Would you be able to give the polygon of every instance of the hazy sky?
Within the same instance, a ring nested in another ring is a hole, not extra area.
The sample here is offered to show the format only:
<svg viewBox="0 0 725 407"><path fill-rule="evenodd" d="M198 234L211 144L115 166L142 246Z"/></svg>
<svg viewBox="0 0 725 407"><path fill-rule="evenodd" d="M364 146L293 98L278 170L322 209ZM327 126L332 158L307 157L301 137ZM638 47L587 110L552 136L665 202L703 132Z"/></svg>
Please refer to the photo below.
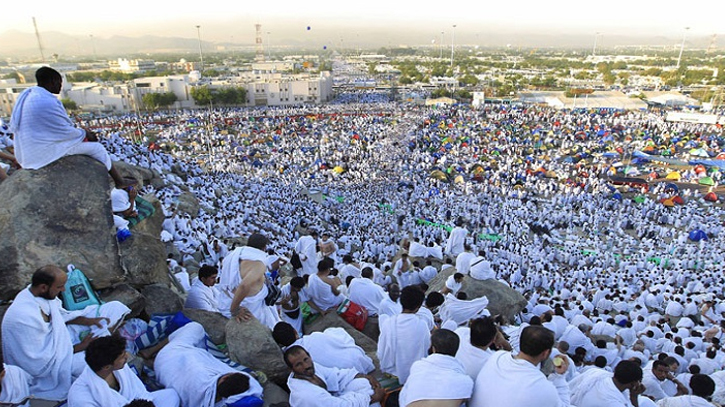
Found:
<svg viewBox="0 0 725 407"><path fill-rule="evenodd" d="M271 41L291 36L302 42L316 34L329 35L331 41L345 41L352 43L368 31L391 33L408 30L429 33L421 36L421 42L439 41L441 30L449 34L456 23L456 38L469 41L488 32L568 34L594 37L596 32L601 32L603 37L635 34L681 38L686 27L691 27L687 36L708 36L718 32L722 34L721 6L714 6L719 2L699 0L672 4L645 0L617 0L597 1L573 0L465 1L461 0L421 1L397 0L333 1L310 0L306 1L276 0L245 1L198 0L194 2L147 0L125 0L104 2L85 0L50 1L40 0L36 2L6 1L0 11L0 32L11 30L33 32L32 17L36 17L41 32L56 31L77 35L93 35L100 38L121 35L129 36L156 35L180 37L196 37L196 25L200 25L203 40L248 43L254 42L254 22L261 22L264 32L270 31Z"/></svg>

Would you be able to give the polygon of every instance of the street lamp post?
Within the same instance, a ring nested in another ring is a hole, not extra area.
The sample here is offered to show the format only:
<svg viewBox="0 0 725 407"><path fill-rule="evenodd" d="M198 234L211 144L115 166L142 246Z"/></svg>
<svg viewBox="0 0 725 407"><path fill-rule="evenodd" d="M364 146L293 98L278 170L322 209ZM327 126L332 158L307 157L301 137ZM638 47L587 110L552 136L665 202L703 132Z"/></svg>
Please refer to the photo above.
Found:
<svg viewBox="0 0 725 407"><path fill-rule="evenodd" d="M452 37L451 44L451 64L450 62L451 69L453 68L454 56L454 49L455 31L456 25L453 25Z"/></svg>
<svg viewBox="0 0 725 407"><path fill-rule="evenodd" d="M196 25L197 32L198 38L198 42L200 58L200 64L201 66L200 71L201 75L203 75L204 67L201 38L200 33L200 25Z"/></svg>
<svg viewBox="0 0 725 407"><path fill-rule="evenodd" d="M443 43L444 37L444 33L445 32L441 31L440 41L439 48L440 53L439 58L440 59L442 59Z"/></svg>
<svg viewBox="0 0 725 407"><path fill-rule="evenodd" d="M691 27L685 27L685 30L683 34L683 37L679 53L677 61L677 66L676 66L679 70L682 54L683 54L684 46L686 38L687 32L690 28Z"/></svg>
<svg viewBox="0 0 725 407"><path fill-rule="evenodd" d="M596 49L598 37L601 35L601 32L596 32L595 35L594 43L593 47L592 56L596 56Z"/></svg>

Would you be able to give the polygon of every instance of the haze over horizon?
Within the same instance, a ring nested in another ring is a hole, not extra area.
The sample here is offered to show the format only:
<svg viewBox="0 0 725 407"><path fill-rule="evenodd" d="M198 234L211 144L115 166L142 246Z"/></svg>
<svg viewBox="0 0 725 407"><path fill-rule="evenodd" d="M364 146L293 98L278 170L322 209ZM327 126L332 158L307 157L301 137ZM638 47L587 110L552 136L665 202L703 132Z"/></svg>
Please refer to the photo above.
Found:
<svg viewBox="0 0 725 407"><path fill-rule="evenodd" d="M32 17L36 18L43 42L49 42L53 31L83 38L107 39L115 36L132 37L153 36L195 39L199 33L203 41L243 46L254 44L255 36L254 24L261 23L265 46L276 47L287 45L302 47L335 49L380 46L451 44L489 46L550 46L545 40L551 43L564 42L563 46L591 47L597 35L599 47L619 45L623 38L658 38L659 44L674 46L686 35L688 39L706 38L723 30L717 14L711 10L712 4L699 0L679 9L624 0L614 0L594 6L586 6L572 0L549 2L522 0L515 3L475 4L461 0L453 0L429 6L420 2L371 0L352 5L339 3L333 6L319 0L302 3L289 0L279 0L273 3L255 2L238 7L221 0L208 0L192 6L162 2L125 1L122 7L99 7L97 3L89 0L69 0L59 9L46 0L38 7L29 8L17 1L5 6L0 18L0 34L16 31L30 35L34 31ZM7 50L10 44L2 44L0 51Z"/></svg>

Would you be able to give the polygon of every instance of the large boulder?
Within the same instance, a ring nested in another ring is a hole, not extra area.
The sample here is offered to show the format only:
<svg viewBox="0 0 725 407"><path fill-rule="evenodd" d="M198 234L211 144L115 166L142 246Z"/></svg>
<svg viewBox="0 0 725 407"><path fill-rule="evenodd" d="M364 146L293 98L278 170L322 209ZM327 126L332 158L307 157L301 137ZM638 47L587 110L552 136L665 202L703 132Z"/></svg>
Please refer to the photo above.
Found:
<svg viewBox="0 0 725 407"><path fill-rule="evenodd" d="M2 258L0 265L0 299L7 300L12 298L29 283L33 272L39 267L48 264L58 265L62 268L71 263L84 272L96 289L108 288L123 281L125 273L120 265L110 202L110 178L102 164L88 156L67 156L39 170L19 170L0 185L0 251Z"/></svg>
<svg viewBox="0 0 725 407"><path fill-rule="evenodd" d="M226 325L230 320L217 312L213 312L197 309L183 308L183 314L190 319L201 324L211 340L213 342L218 345L226 343Z"/></svg>
<svg viewBox="0 0 725 407"><path fill-rule="evenodd" d="M152 170L134 165L121 161L114 161L113 164L114 166L124 178L132 178L136 180L139 184L141 186L150 184L152 179L154 175Z"/></svg>
<svg viewBox="0 0 725 407"><path fill-rule="evenodd" d="M193 218L197 217L200 207L199 201L194 194L188 191L186 191L181 193L178 197L178 201L177 208L179 212L188 214Z"/></svg>
<svg viewBox="0 0 725 407"><path fill-rule="evenodd" d="M253 318L248 321L239 322L232 318L226 325L226 332L227 344L230 358L235 361L254 370L262 371L272 381L283 386L289 374L289 371L283 359L283 354L280 348L273 339L270 329L262 325L257 319Z"/></svg>
<svg viewBox="0 0 725 407"><path fill-rule="evenodd" d="M129 284L124 283L103 291L100 294L101 299L105 302L118 301L122 303L131 309L130 317L135 317L139 316L146 306L146 301L143 295Z"/></svg>
<svg viewBox="0 0 725 407"><path fill-rule="evenodd" d="M514 321L514 317L526 307L527 301L521 294L502 283L496 280L476 280L467 275L463 281L461 290L467 294L469 299L474 299L486 296L489 301L487 308L492 315L501 315L506 318L509 322ZM449 268L439 273L430 281L428 292L439 291L444 287L447 279L456 272L455 268Z"/></svg>
<svg viewBox="0 0 725 407"><path fill-rule="evenodd" d="M143 288L142 292L141 292L145 299L146 305L145 310L148 315L159 314L172 314L181 311L183 307L182 298L167 286L163 284L152 284Z"/></svg>
<svg viewBox="0 0 725 407"><path fill-rule="evenodd" d="M123 267L127 272L127 278L130 283L139 286L151 284L168 282L168 269L166 261L167 254L165 245L160 239L160 235L164 218L160 202L153 194L142 197L154 205L155 211L153 215L141 221L131 229L132 237L119 244L121 253L120 261Z"/></svg>

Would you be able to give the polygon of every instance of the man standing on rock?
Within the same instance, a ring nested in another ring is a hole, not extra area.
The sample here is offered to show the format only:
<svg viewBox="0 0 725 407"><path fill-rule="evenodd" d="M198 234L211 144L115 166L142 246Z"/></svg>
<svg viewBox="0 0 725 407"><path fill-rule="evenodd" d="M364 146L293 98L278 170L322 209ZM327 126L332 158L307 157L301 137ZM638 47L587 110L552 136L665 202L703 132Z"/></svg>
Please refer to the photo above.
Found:
<svg viewBox="0 0 725 407"><path fill-rule="evenodd" d="M95 338L108 335L130 310L122 304L116 301L97 306L91 306L79 311L66 311L57 295L64 291L67 280L67 274L57 266L47 265L36 270L32 277L32 284L18 294L8 309L2 321L2 342L3 354L7 363L21 367L34 378L30 390L35 397L51 400L62 400L66 398L73 379L81 374L85 366L83 351ZM88 332L84 337L80 332Z"/></svg>
<svg viewBox="0 0 725 407"><path fill-rule="evenodd" d="M239 259L231 261L238 261L238 273L241 280L236 289L229 309L231 314L236 316L238 320L248 320L249 316L246 312L242 312L242 308L246 308L261 323L272 329L281 320L274 306L265 305L265 298L269 292L265 284L266 276L266 248L268 241L266 237L260 234L253 234L249 238L246 246L242 247L239 251L235 250L229 257Z"/></svg>
<svg viewBox="0 0 725 407"><path fill-rule="evenodd" d="M62 104L55 95L59 94L62 88L62 77L59 72L49 67L40 67L35 74L38 86L30 87L20 94L14 106L10 122L10 127L15 136L14 143L16 160L24 169L39 169L65 156L72 155L87 155L104 164L115 183L117 188L123 188L129 186L114 166L106 149L98 141L97 135L89 130L74 127Z"/></svg>
<svg viewBox="0 0 725 407"><path fill-rule="evenodd" d="M317 232L313 230L306 236L301 237L296 244L294 250L299 255L302 266L302 271L300 272L302 276L309 275L317 273L318 258L317 257L317 240L318 236Z"/></svg>

